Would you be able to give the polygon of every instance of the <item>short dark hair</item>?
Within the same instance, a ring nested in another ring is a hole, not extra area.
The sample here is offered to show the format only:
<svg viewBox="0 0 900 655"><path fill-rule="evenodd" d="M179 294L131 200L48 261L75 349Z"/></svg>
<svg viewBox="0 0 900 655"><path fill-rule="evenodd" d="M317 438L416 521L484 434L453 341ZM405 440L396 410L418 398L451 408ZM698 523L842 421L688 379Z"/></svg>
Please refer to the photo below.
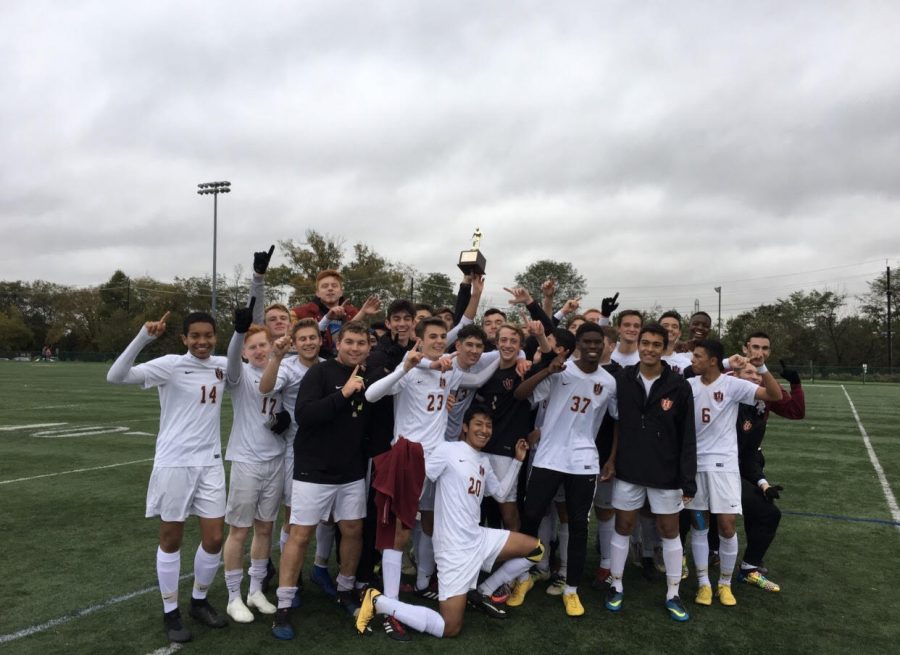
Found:
<svg viewBox="0 0 900 655"><path fill-rule="evenodd" d="M415 307L415 312L422 311L426 311L433 316L435 315L434 309L430 304L422 303L416 303L414 307Z"/></svg>
<svg viewBox="0 0 900 655"><path fill-rule="evenodd" d="M711 325L712 321L711 316L706 312L701 310L693 313L690 318L692 319L696 316L700 315L701 316L705 316Z"/></svg>
<svg viewBox="0 0 900 655"><path fill-rule="evenodd" d="M479 339L483 343L487 343L487 337L483 329L479 326L472 323L460 328L457 334L457 343L460 343L466 339L474 337Z"/></svg>
<svg viewBox="0 0 900 655"><path fill-rule="evenodd" d="M207 323L212 325L214 334L217 330L216 322L212 315L206 312L191 312L184 318L182 329L182 333L184 336L188 336L190 325L197 323Z"/></svg>
<svg viewBox="0 0 900 655"><path fill-rule="evenodd" d="M747 336L744 342L746 345L750 340L754 338L763 338L771 341L771 340L768 334L762 331L755 331Z"/></svg>
<svg viewBox="0 0 900 655"><path fill-rule="evenodd" d="M621 326L622 321L625 317L630 315L637 316L642 324L644 319L642 314L639 310L631 309L627 309L618 313L616 320L616 325Z"/></svg>
<svg viewBox="0 0 900 655"><path fill-rule="evenodd" d="M390 303L385 314L387 319L396 314L407 313L413 318L415 314L415 307L408 299L396 299Z"/></svg>
<svg viewBox="0 0 900 655"><path fill-rule="evenodd" d="M664 349L668 347L668 332L659 323L649 323L642 326L638 336L638 340L646 333L654 334L662 337Z"/></svg>
<svg viewBox="0 0 900 655"><path fill-rule="evenodd" d="M434 312L435 315L444 314L444 313L448 313L454 316L455 318L455 314L452 308L446 307L437 308Z"/></svg>
<svg viewBox="0 0 900 655"><path fill-rule="evenodd" d="M485 311L483 315L483 319L490 315L499 314L506 320L507 316L504 312L497 308L490 308Z"/></svg>
<svg viewBox="0 0 900 655"><path fill-rule="evenodd" d="M682 317L677 311L673 310L669 310L660 315L657 322L661 322L665 318L672 318L679 322L679 324L683 321Z"/></svg>
<svg viewBox="0 0 900 655"><path fill-rule="evenodd" d="M424 335L426 327L431 326L439 327L446 332L446 325L443 320L437 317L432 316L422 320L416 325L415 332L417 337L422 338Z"/></svg>
<svg viewBox="0 0 900 655"><path fill-rule="evenodd" d="M343 324L338 333L336 341L339 342L342 340L346 333L353 333L368 336L369 330L364 323L357 321L351 321Z"/></svg>
<svg viewBox="0 0 900 655"><path fill-rule="evenodd" d="M485 416L490 419L492 419L492 414L490 410L486 405L478 403L473 403L466 411L464 415L463 422L464 424L468 425L474 416L480 414Z"/></svg>
<svg viewBox="0 0 900 655"><path fill-rule="evenodd" d="M577 328L575 335L575 342L579 341L586 333L591 332L596 332L603 335L603 331L601 327L597 324L587 321Z"/></svg>
<svg viewBox="0 0 900 655"><path fill-rule="evenodd" d="M552 333L555 338L556 345L562 347L570 353L574 351L575 347L575 336L566 329L557 327L553 331Z"/></svg>
<svg viewBox="0 0 900 655"><path fill-rule="evenodd" d="M604 337L612 342L616 342L618 338L618 334L616 330L613 326L607 325L602 326Z"/></svg>
<svg viewBox="0 0 900 655"><path fill-rule="evenodd" d="M725 359L724 354L724 347L720 341L713 339L704 339L697 342L696 347L703 348L709 356L717 358L719 370L724 370L723 360Z"/></svg>

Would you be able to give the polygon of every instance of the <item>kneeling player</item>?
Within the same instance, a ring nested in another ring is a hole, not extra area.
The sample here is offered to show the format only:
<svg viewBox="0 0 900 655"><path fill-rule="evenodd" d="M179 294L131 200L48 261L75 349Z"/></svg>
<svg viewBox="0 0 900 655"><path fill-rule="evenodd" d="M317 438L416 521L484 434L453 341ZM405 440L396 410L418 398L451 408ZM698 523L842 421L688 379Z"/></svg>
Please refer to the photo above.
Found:
<svg viewBox="0 0 900 655"><path fill-rule="evenodd" d="M543 548L538 539L520 533L479 527L480 509L483 494L503 497L516 482L521 464L527 452L527 442L521 438L516 445L516 463L508 469L502 481L496 478L487 455L480 451L491 438L493 424L486 408L475 406L468 411L464 420L462 441L441 443L426 461L426 476L436 484L434 540L435 557L440 571L439 586L440 612L386 597L372 587L367 591L355 626L361 634L376 613L390 615L414 629L438 637L452 637L460 632L467 601L495 618L505 618L507 613L488 598L498 587L517 578L542 556ZM475 589L480 570L490 570L498 559L507 561Z"/></svg>

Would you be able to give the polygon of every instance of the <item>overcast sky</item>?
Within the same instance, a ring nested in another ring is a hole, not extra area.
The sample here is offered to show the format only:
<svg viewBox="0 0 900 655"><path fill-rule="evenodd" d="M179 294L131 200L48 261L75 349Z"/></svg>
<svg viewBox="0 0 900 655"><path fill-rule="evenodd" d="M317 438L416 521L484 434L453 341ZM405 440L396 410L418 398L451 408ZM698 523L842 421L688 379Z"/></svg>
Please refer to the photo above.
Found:
<svg viewBox="0 0 900 655"><path fill-rule="evenodd" d="M195 193L198 181L230 180L234 192L219 199L219 272L250 265L252 252L280 239L301 239L307 227L367 244L383 255L426 272L441 271L459 277L454 263L477 225L483 230L490 294L500 303L515 274L541 257L572 262L589 282L587 305L618 289L623 306L692 308L695 298L715 316L715 286L723 286L723 314L728 315L803 288L859 292L886 264L900 265L900 3L880 2L570 2L208 2L5 2L0 39L0 222L0 279L43 279L80 286L105 282L115 269L165 280L211 272L212 199Z"/></svg>

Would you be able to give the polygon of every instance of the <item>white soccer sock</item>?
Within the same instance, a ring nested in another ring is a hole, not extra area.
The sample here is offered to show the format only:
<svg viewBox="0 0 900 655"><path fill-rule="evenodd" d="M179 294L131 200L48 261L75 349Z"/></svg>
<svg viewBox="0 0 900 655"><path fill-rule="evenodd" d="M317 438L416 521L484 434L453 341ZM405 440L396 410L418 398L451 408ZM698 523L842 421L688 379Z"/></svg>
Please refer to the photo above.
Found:
<svg viewBox="0 0 900 655"><path fill-rule="evenodd" d="M729 539L720 535L720 545L719 549L720 561L720 574L718 584L730 585L733 572L736 562L739 548L737 534L732 535Z"/></svg>
<svg viewBox="0 0 900 655"><path fill-rule="evenodd" d="M375 599L375 608L377 613L391 615L404 624L417 631L427 633L439 638L443 637L444 627L444 621L439 613L426 607L404 603L396 599L381 595Z"/></svg>
<svg viewBox="0 0 900 655"><path fill-rule="evenodd" d="M611 558L610 543L614 530L615 518L614 516L606 520L598 520L598 542L600 546L600 562L599 564L601 568L611 568ZM627 553L627 542L626 544L626 555Z"/></svg>
<svg viewBox="0 0 900 655"><path fill-rule="evenodd" d="M431 578L435 571L435 563L432 537L423 532L419 538L416 554L417 564L417 572L416 587L419 589L425 589L429 584Z"/></svg>
<svg viewBox="0 0 900 655"><path fill-rule="evenodd" d="M501 586L516 579L521 575L529 570L531 566L531 562L525 558L516 558L506 562L487 578L478 586L478 592L489 596Z"/></svg>
<svg viewBox="0 0 900 655"><path fill-rule="evenodd" d="M319 523L316 528L316 539L315 566L327 567L331 552L333 548L335 536L335 524Z"/></svg>
<svg viewBox="0 0 900 655"><path fill-rule="evenodd" d="M192 598L200 600L206 599L209 586L213 581L220 563L220 553L210 554L203 549L202 544L198 548L195 556L194 567L194 583L192 593Z"/></svg>
<svg viewBox="0 0 900 655"><path fill-rule="evenodd" d="M560 564L558 574L560 577L565 578L567 574L568 544L569 542L569 523L560 523L558 533L559 537L558 556L559 554Z"/></svg>
<svg viewBox="0 0 900 655"><path fill-rule="evenodd" d="M554 527L555 523L555 516L549 512L543 517L539 526L538 537L542 544L546 545L541 561L537 565L538 569L543 572L549 571L550 563L550 553L551 549L549 546L553 538Z"/></svg>
<svg viewBox="0 0 900 655"><path fill-rule="evenodd" d="M288 587L283 587L279 586L276 591L277 601L277 608L280 609L291 608L292 606L293 600L297 593L298 587L294 586Z"/></svg>
<svg viewBox="0 0 900 655"><path fill-rule="evenodd" d="M698 585L702 586L711 584L708 576L709 562L708 528L702 530L692 527L690 532L691 534L691 547L694 564L698 581Z"/></svg>
<svg viewBox="0 0 900 655"><path fill-rule="evenodd" d="M251 564L249 570L250 581L249 592L251 594L262 590L262 585L267 573L267 567L268 561L264 559L259 560L251 559Z"/></svg>
<svg viewBox="0 0 900 655"><path fill-rule="evenodd" d="M236 599L240 599L241 595L241 584L243 576L243 569L237 569L235 570L226 570L224 573L225 581L228 592L228 601L229 603Z"/></svg>
<svg viewBox="0 0 900 655"><path fill-rule="evenodd" d="M384 549L382 557L382 568L384 591L383 595L389 598L394 599L398 598L401 578L402 558L402 551L391 549Z"/></svg>
<svg viewBox="0 0 900 655"><path fill-rule="evenodd" d="M281 553L283 554L284 549L289 539L289 531L282 530L280 531L279 542L279 548ZM287 524L284 527L290 528Z"/></svg>
<svg viewBox="0 0 900 655"><path fill-rule="evenodd" d="M160 591L162 597L164 608L164 612L169 612L178 608L178 587L180 572L180 550L173 553L167 553L158 548L156 559L156 566Z"/></svg>
<svg viewBox="0 0 900 655"><path fill-rule="evenodd" d="M665 537L661 539L662 544L663 558L666 570L667 588L667 594L666 599L668 600L678 595L681 578L683 548L679 537L669 539Z"/></svg>
<svg viewBox="0 0 900 655"><path fill-rule="evenodd" d="M656 525L656 520L654 516L647 517L643 515L639 515L639 521L641 525L642 542L642 557L654 557L654 549L659 541Z"/></svg>
<svg viewBox="0 0 900 655"><path fill-rule="evenodd" d="M339 573L336 578L337 590L343 592L353 590L356 578L355 576L345 576Z"/></svg>
<svg viewBox="0 0 900 655"><path fill-rule="evenodd" d="M622 579L625 566L627 561L630 541L629 536L619 534L614 529L610 541L610 570L612 578L612 587L619 592L623 591L623 586Z"/></svg>

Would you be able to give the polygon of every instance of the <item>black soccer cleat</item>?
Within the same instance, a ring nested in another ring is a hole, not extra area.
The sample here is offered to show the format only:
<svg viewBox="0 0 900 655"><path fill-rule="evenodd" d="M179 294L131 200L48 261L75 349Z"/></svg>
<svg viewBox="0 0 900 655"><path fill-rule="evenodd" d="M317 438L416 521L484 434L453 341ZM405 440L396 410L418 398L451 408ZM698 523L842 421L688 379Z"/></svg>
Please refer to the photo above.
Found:
<svg viewBox="0 0 900 655"><path fill-rule="evenodd" d="M190 616L200 623L212 628L222 628L227 627L228 623L224 618L220 616L207 599L192 599L191 600Z"/></svg>
<svg viewBox="0 0 900 655"><path fill-rule="evenodd" d="M262 590L265 595L269 592L270 588L271 581L277 577L277 571L270 557L267 562L267 566L266 575L262 582Z"/></svg>
<svg viewBox="0 0 900 655"><path fill-rule="evenodd" d="M175 643L185 643L192 640L192 633L182 624L180 610L177 608L169 612L164 613L163 618L164 630L169 641Z"/></svg>
<svg viewBox="0 0 900 655"><path fill-rule="evenodd" d="M467 604L472 607L481 611L492 618L501 619L505 619L509 617L508 613L501 605L494 602L490 596L481 593L476 590L470 590L467 594Z"/></svg>

